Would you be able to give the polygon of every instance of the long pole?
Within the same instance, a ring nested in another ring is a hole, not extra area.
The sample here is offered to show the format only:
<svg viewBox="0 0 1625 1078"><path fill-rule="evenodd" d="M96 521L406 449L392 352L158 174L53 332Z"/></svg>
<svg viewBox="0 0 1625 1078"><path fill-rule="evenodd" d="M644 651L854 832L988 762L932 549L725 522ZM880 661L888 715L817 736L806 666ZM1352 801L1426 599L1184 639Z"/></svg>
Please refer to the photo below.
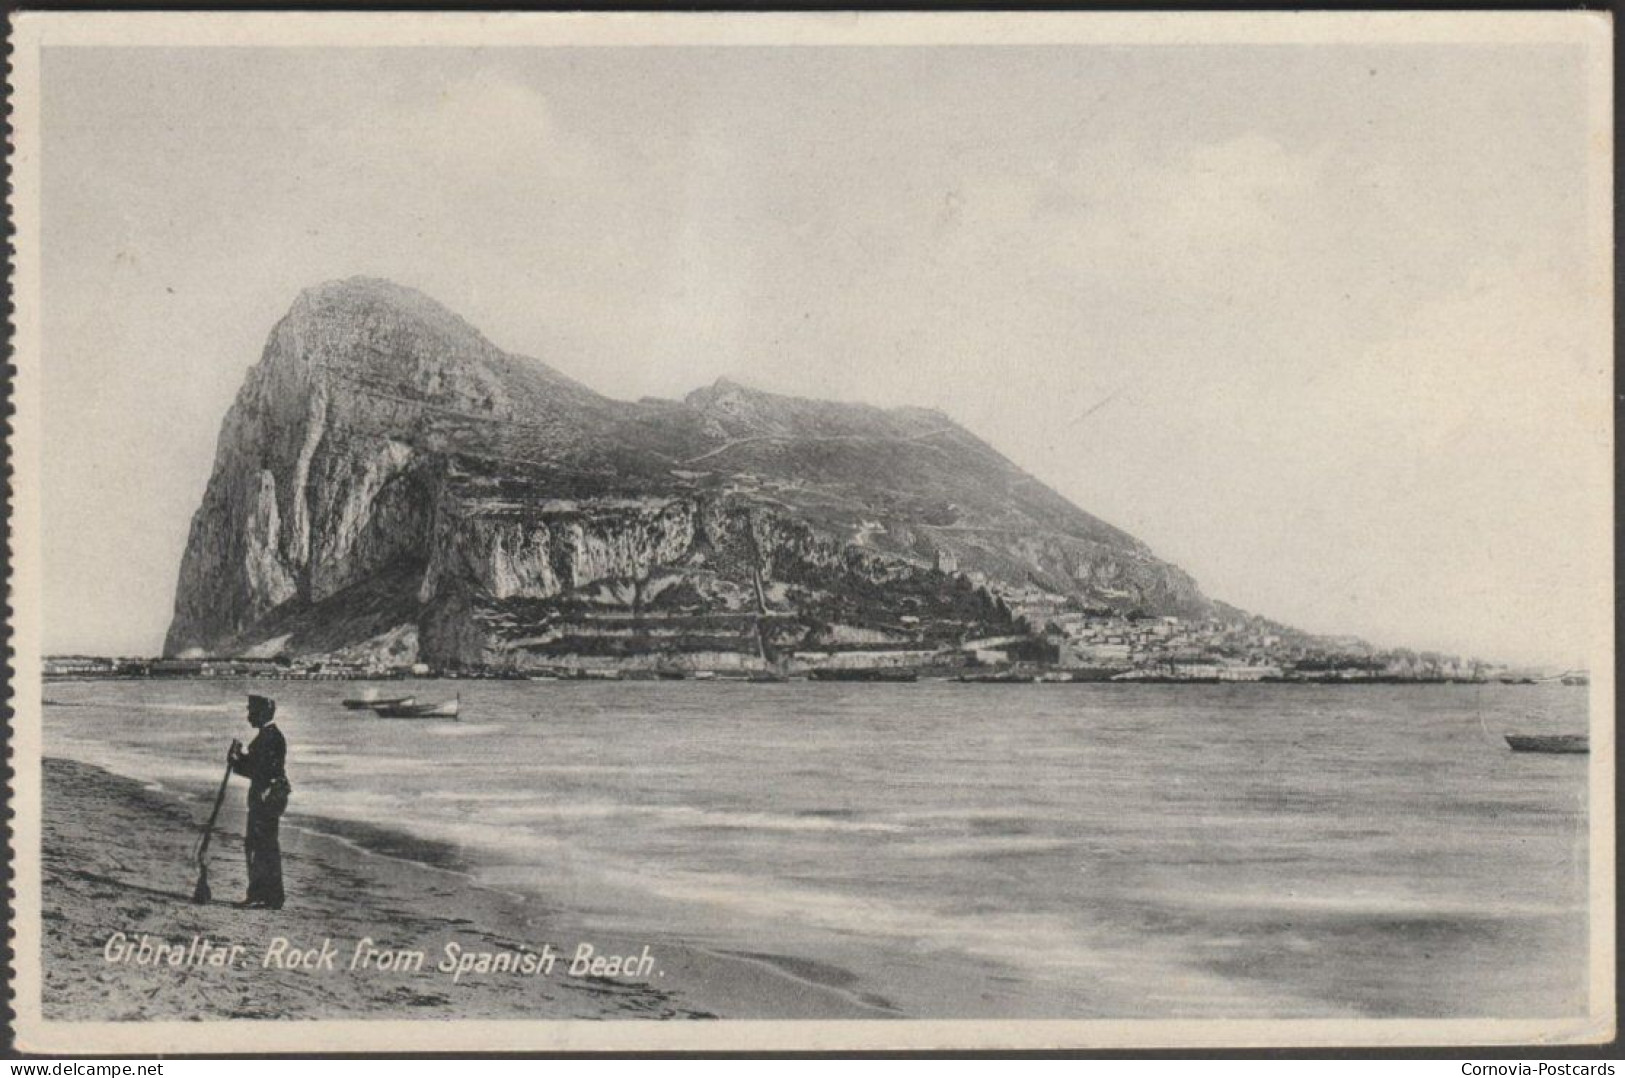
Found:
<svg viewBox="0 0 1625 1078"><path fill-rule="evenodd" d="M214 826L221 809L232 772L231 766L228 762L218 790L211 813L204 827L196 855L199 873L192 900L194 904L207 904L212 898L207 876L207 855Z"/></svg>

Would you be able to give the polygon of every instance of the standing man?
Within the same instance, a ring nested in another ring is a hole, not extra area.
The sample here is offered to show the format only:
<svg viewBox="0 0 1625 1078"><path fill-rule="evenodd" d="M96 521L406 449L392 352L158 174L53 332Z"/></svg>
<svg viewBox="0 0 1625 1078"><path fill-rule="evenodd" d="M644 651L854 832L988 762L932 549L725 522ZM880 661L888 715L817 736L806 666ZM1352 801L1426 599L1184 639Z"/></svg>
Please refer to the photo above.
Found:
<svg viewBox="0 0 1625 1078"><path fill-rule="evenodd" d="M248 872L248 896L236 906L242 908L280 909L284 902L279 839L279 820L286 807L290 788L285 772L286 740L274 723L275 702L266 696L249 695L247 720L258 732L245 751L235 740L228 752L228 763L232 770L250 780L247 801L248 814L244 845Z"/></svg>

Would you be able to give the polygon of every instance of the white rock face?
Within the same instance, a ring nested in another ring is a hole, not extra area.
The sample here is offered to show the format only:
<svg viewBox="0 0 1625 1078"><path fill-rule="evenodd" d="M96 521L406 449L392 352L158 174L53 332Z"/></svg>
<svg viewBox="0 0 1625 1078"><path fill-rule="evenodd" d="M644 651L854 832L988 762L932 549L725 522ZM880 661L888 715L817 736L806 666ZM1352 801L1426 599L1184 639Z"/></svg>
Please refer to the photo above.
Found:
<svg viewBox="0 0 1625 1078"><path fill-rule="evenodd" d="M590 513L571 512L522 518L461 513L447 506L418 595L420 602L431 602L453 577L497 599L524 598L547 599L609 578L644 579L659 566L682 560L693 546L698 513L693 502L678 500L663 504Z"/></svg>
<svg viewBox="0 0 1625 1078"><path fill-rule="evenodd" d="M250 507L250 514L245 529L245 544L244 566L251 595L263 596L263 602L272 607L294 596L297 590L295 579L279 557L280 523L276 495L275 476L269 470L260 470L257 490Z"/></svg>
<svg viewBox="0 0 1625 1078"><path fill-rule="evenodd" d="M412 448L395 440L380 440L366 447L331 451L321 459L324 473L316 483L307 482L309 525L312 537L306 546L309 570L308 598L317 602L334 595L389 559L397 550L416 545L423 522L414 516L410 506L398 505L385 496L386 488L402 477L415 457Z"/></svg>

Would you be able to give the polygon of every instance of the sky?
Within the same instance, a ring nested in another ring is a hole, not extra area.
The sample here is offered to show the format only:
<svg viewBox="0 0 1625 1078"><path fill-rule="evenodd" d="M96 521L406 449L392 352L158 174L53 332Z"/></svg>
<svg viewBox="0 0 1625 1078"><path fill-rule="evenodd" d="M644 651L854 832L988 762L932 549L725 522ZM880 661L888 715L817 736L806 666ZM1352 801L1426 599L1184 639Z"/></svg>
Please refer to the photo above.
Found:
<svg viewBox="0 0 1625 1078"><path fill-rule="evenodd" d="M611 397L677 396L724 375L770 392L942 409L1061 493L1192 573L1209 595L1309 630L1511 661L1571 665L1596 651L1585 619L1607 577L1611 473L1609 287L1587 171L1595 148L1579 50L1571 46L1106 45L895 48L52 48L42 62L44 651L137 654L160 650L191 514L202 499L222 418L275 322L305 286L357 274L383 276L433 295L507 350L538 358Z"/></svg>

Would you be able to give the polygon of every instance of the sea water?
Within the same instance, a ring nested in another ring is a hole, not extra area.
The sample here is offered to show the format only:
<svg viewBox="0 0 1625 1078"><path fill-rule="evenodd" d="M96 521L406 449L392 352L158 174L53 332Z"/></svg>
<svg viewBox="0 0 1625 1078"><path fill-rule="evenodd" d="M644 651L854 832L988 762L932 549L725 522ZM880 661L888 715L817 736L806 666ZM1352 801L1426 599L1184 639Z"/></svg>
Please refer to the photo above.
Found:
<svg viewBox="0 0 1625 1078"><path fill-rule="evenodd" d="M847 988L886 1014L928 1017L1555 1016L1587 1010L1587 757L1512 754L1502 733L1584 731L1587 692L1565 686L1021 685L668 682L416 682L380 684L430 702L461 693L462 721L385 719L340 707L361 685L322 682L90 681L46 685L45 751L190 792L217 782L227 742L252 733L242 720L244 692L274 695L296 794L290 824L321 829L354 822L428 839L483 884L537 896L593 930L744 955Z"/></svg>

